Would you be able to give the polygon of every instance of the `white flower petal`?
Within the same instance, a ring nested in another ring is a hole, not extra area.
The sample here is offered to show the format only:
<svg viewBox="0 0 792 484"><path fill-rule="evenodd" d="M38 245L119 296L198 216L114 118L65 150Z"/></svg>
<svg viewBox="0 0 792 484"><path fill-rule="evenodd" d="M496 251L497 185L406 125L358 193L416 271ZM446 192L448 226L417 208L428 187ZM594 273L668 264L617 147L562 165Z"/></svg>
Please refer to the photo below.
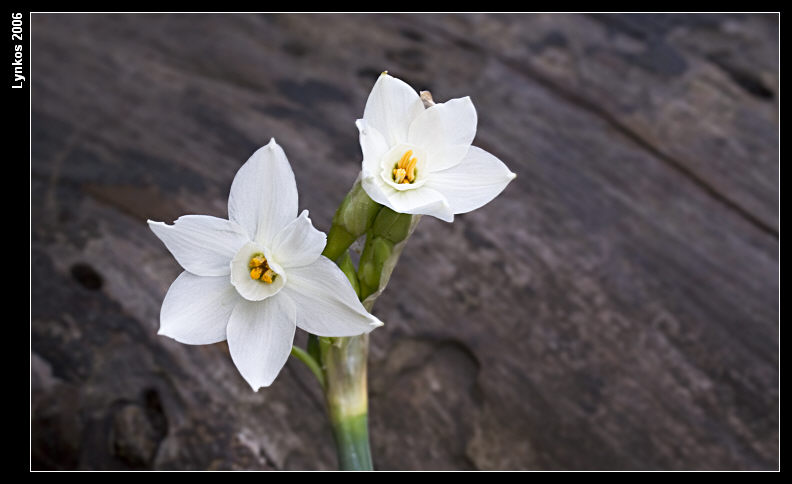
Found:
<svg viewBox="0 0 792 484"><path fill-rule="evenodd" d="M240 301L231 314L227 330L229 350L233 361L243 377L255 391L272 383L286 362L291 352L296 328L295 324L296 312L294 303L283 294L260 302Z"/></svg>
<svg viewBox="0 0 792 484"><path fill-rule="evenodd" d="M298 267L310 264L316 260L322 252L326 244L326 234L313 227L308 211L304 210L299 217L283 228L273 239L271 252L276 262L284 268Z"/></svg>
<svg viewBox="0 0 792 484"><path fill-rule="evenodd" d="M260 301L275 295L283 288L287 280L286 273L273 257L268 249L254 242L250 242L242 247L233 258L230 264L231 274L231 283L236 289L240 296L249 301ZM269 267L277 274L270 283L253 279L250 274L251 270L249 264L252 258L262 254L267 260Z"/></svg>
<svg viewBox="0 0 792 484"><path fill-rule="evenodd" d="M451 223L454 217L449 205L444 196L436 190L428 186L429 181L424 185L417 188L399 191L386 184L379 175L365 177L361 179L362 186L370 198L376 202L388 207L396 212L420 215L429 215Z"/></svg>
<svg viewBox="0 0 792 484"><path fill-rule="evenodd" d="M297 308L297 326L315 335L337 337L364 334L383 324L365 310L344 273L328 258L322 256L311 265L290 269L288 282L283 292L295 302Z"/></svg>
<svg viewBox="0 0 792 484"><path fill-rule="evenodd" d="M365 120L359 119L355 122L359 130L359 138L363 155L363 171L373 173L378 171L381 159L384 154L388 152L389 147L383 135L376 129L366 124Z"/></svg>
<svg viewBox="0 0 792 484"><path fill-rule="evenodd" d="M407 142L423 148L429 153L429 170L434 171L449 168L461 162L464 157L476 134L477 122L477 113L469 97L465 97L436 104L426 109L410 124Z"/></svg>
<svg viewBox="0 0 792 484"><path fill-rule="evenodd" d="M382 179L379 173L370 173L362 172L361 185L368 196L374 201L382 205L389 206L389 195L397 191L387 185Z"/></svg>
<svg viewBox="0 0 792 484"><path fill-rule="evenodd" d="M466 157L471 145L450 145L452 146L436 147L427 163L429 172L441 171L458 165Z"/></svg>
<svg viewBox="0 0 792 484"><path fill-rule="evenodd" d="M251 239L268 246L271 240L279 231L297 216L298 196L294 175L284 152L273 138L269 144L257 150L239 170L232 183L228 204L229 218L244 227L248 232Z"/></svg>
<svg viewBox="0 0 792 484"><path fill-rule="evenodd" d="M389 198L390 203L389 207L396 212L414 214L430 215L448 222L453 222L454 215L445 197L439 192L426 185L413 190L397 191Z"/></svg>
<svg viewBox="0 0 792 484"><path fill-rule="evenodd" d="M516 175L509 170L500 160L491 154L475 146L471 146L465 159L459 164L446 170L432 173L424 188L430 187L441 193L449 203L451 211L455 214L465 213L481 207L496 197Z"/></svg>
<svg viewBox="0 0 792 484"><path fill-rule="evenodd" d="M211 277L197 276L185 271L171 285L162 304L160 319L160 328L158 334L167 336L186 344L212 344L226 339L226 329L232 310L241 299L229 281L227 276Z"/></svg>
<svg viewBox="0 0 792 484"><path fill-rule="evenodd" d="M415 90L406 83L387 74L383 73L376 82L367 100L363 117L367 124L379 131L384 137L389 146L406 141L409 126L412 122L424 109L423 103Z"/></svg>
<svg viewBox="0 0 792 484"><path fill-rule="evenodd" d="M239 248L248 241L248 237L244 229L234 222L214 217L202 215L189 215L178 218L172 226L161 222L148 221L149 227L163 242L181 266L186 270L200 276L215 276L228 275L230 270L229 262Z"/></svg>

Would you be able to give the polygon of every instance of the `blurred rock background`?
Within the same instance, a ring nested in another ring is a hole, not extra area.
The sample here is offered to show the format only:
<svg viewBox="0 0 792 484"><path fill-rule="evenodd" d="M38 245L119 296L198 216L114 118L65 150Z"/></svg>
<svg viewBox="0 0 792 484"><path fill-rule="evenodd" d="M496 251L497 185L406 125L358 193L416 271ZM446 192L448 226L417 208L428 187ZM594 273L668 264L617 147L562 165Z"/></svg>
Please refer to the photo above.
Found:
<svg viewBox="0 0 792 484"><path fill-rule="evenodd" d="M157 335L160 302L181 268L144 223L192 213L225 217L229 186L238 167L272 136L284 147L296 174L301 201L318 228L327 231L334 211L359 172L361 157L354 123L378 74L385 70L442 101L470 94L479 112L479 129L474 143L500 157L519 176L494 202L449 224L425 217L408 245L388 289L373 310L387 325L372 334L370 419L375 466L380 469L775 469L778 465L778 179L778 15L373 15L33 14L30 29L32 40L31 456L33 469L334 469L335 454L318 387L300 363L291 360L273 386L254 394L234 368L225 345L187 346Z"/></svg>

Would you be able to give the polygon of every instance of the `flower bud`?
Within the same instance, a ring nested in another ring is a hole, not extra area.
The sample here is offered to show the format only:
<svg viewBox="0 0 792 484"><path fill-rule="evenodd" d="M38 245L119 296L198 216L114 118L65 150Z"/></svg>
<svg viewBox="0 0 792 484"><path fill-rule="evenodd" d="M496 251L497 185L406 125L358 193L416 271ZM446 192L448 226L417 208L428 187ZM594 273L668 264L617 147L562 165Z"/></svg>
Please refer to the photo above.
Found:
<svg viewBox="0 0 792 484"><path fill-rule="evenodd" d="M383 207L379 212L374 220L371 229L371 233L376 237L382 238L395 244L402 241L408 236L412 220L412 215L408 214L394 212L394 211L387 207Z"/></svg>
<svg viewBox="0 0 792 484"><path fill-rule="evenodd" d="M377 290L380 283L382 268L391 255L394 247L393 243L383 238L374 236L370 234L367 238L366 245L360 259L359 268L359 280L361 295L365 297Z"/></svg>
<svg viewBox="0 0 792 484"><path fill-rule="evenodd" d="M358 297L360 297L360 290L358 278L355 267L349 255L348 250L337 262L337 264L347 277L354 290Z"/></svg>
<svg viewBox="0 0 792 484"><path fill-rule="evenodd" d="M393 269L397 262L405 243L420 219L420 215L412 215L395 212L384 206L377 215L371 227L367 232L366 243L360 259L358 272L360 295L365 307L370 310L377 297L386 287Z"/></svg>
<svg viewBox="0 0 792 484"><path fill-rule="evenodd" d="M368 230L382 206L371 199L363 189L359 178L348 193L337 210L332 221L332 226L328 234L327 244L322 254L334 261L338 259L349 247L353 243Z"/></svg>

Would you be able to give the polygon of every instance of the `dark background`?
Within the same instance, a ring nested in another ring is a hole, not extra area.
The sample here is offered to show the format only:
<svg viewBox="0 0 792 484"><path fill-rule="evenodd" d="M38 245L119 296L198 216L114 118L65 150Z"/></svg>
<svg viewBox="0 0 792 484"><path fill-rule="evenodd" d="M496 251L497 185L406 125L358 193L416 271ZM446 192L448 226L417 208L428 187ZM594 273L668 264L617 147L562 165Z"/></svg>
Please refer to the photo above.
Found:
<svg viewBox="0 0 792 484"><path fill-rule="evenodd" d="M373 310L387 325L372 334L370 418L375 465L380 469L775 469L778 464L778 17L774 15L187 15L33 14L31 23L32 163L31 169L32 271L32 468L41 469L332 469L337 464L318 386L299 363L291 359L272 387L253 393L235 369L224 344L190 347L156 335L161 299L181 268L145 224L147 218L169 221L188 213L225 217L229 186L238 167L272 136L283 146L295 170L301 201L318 228L327 231L334 211L359 172L361 158L355 122L379 73L385 69L441 101L470 94L480 115L476 144L501 158L518 176L494 202L449 224L425 216L407 247L386 292Z"/></svg>

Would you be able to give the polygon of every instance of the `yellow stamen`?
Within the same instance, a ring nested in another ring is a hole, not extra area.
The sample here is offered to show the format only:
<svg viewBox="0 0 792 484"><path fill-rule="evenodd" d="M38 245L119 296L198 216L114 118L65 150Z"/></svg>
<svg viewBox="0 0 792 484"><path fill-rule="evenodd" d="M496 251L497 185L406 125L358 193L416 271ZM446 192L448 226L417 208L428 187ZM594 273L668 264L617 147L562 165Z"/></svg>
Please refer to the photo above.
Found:
<svg viewBox="0 0 792 484"><path fill-rule="evenodd" d="M413 183L416 178L416 174L415 170L417 165L418 159L412 157L413 153L413 150L407 150L402 156L396 164L393 170L393 179L396 184L404 184Z"/></svg>
<svg viewBox="0 0 792 484"><path fill-rule="evenodd" d="M403 182L405 177L407 173L405 169L401 168L399 168L394 170L394 180L397 184Z"/></svg>
<svg viewBox="0 0 792 484"><path fill-rule="evenodd" d="M265 270L261 267L254 267L250 272L250 277L255 280L257 280L261 277Z"/></svg>
<svg viewBox="0 0 792 484"><path fill-rule="evenodd" d="M404 154L399 161L397 165L398 168L402 168L402 169L406 168L407 165L413 152L412 150L408 150L408 151L404 153Z"/></svg>
<svg viewBox="0 0 792 484"><path fill-rule="evenodd" d="M417 158L412 158L409 163L406 169L407 177L409 182L412 183L415 179L415 169L417 162Z"/></svg>
<svg viewBox="0 0 792 484"><path fill-rule="evenodd" d="M252 279L271 284L277 275L278 274L271 270L265 257L261 254L252 256L249 262L250 273L249 274Z"/></svg>
<svg viewBox="0 0 792 484"><path fill-rule="evenodd" d="M277 274L275 272L270 269L267 269L261 276L261 280L266 283L270 285L273 281L273 277Z"/></svg>

